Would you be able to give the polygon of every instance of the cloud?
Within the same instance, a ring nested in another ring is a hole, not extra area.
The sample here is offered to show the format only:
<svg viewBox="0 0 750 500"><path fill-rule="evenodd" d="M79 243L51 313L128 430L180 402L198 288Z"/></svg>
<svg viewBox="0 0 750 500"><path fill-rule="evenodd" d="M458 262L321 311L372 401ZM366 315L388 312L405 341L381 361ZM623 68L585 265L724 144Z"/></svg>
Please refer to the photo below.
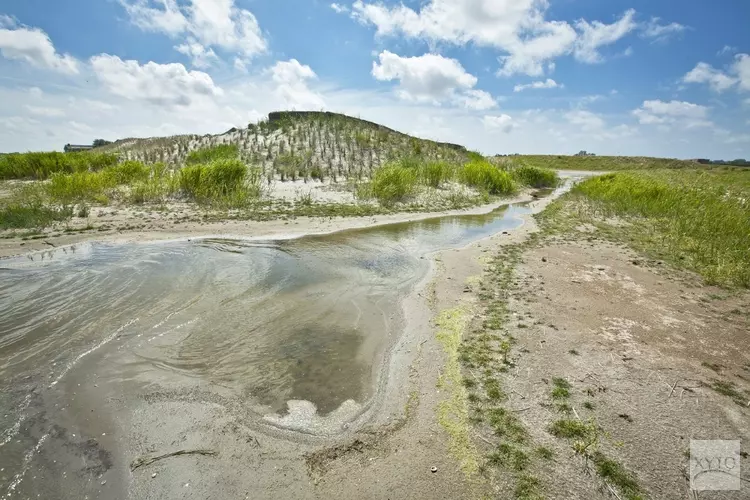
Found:
<svg viewBox="0 0 750 500"><path fill-rule="evenodd" d="M438 103L449 101L473 109L488 109L498 105L488 92L473 89L479 79L467 72L457 60L434 54L411 57L403 57L385 50L377 56L379 60L373 63L372 74L378 81L398 81L397 95L405 100Z"/></svg>
<svg viewBox="0 0 750 500"><path fill-rule="evenodd" d="M469 90L461 94L455 96L453 100L455 103L468 109L479 110L486 110L494 108L498 105L497 100L488 92L481 90Z"/></svg>
<svg viewBox="0 0 750 500"><path fill-rule="evenodd" d="M487 115L482 118L482 122L487 129L498 130L504 133L508 133L512 131L515 127L512 117L506 114L499 115Z"/></svg>
<svg viewBox="0 0 750 500"><path fill-rule="evenodd" d="M24 61L38 68L48 69L67 74L75 74L79 73L78 62L74 57L67 54L61 54L57 52L52 42L46 33L40 29L17 25L14 19L3 15L0 21L0 43L0 52L5 58Z"/></svg>
<svg viewBox="0 0 750 500"><path fill-rule="evenodd" d="M156 0L152 3L147 0L138 0L133 3L124 0L120 0L120 4L124 7L130 18L133 23L140 28L146 31L160 32L165 33L171 36L175 36L180 34L187 30L189 22L180 9L176 0ZM161 5L163 9L151 7L152 4Z"/></svg>
<svg viewBox="0 0 750 500"><path fill-rule="evenodd" d="M569 53L577 37L576 31L565 22L549 22L540 27L536 37L523 41L519 40L511 42L506 49L510 54L499 58L502 67L498 70L498 76L510 76L514 74L525 74L531 76L542 76L546 64L550 72L555 65L551 61L556 58Z"/></svg>
<svg viewBox="0 0 750 500"><path fill-rule="evenodd" d="M567 22L546 19L548 0L429 0L416 9L403 5L387 6L380 2L372 3L358 0L352 5L351 17L363 24L375 26L377 36L402 36L415 39L423 39L433 43L444 42L460 46L471 44L499 49L499 77L520 74L540 76L554 68L554 59L573 53L580 62L597 63L604 60L598 49L616 42L638 28L634 10L628 10L613 25L595 21L591 22L581 19L572 26ZM655 19L645 30L649 33L660 32L663 37L678 30L677 23L661 26Z"/></svg>
<svg viewBox="0 0 750 500"><path fill-rule="evenodd" d="M60 117L65 116L65 111L59 108L43 107L31 105L26 105L25 108L32 114L37 116L50 117Z"/></svg>
<svg viewBox="0 0 750 500"><path fill-rule="evenodd" d="M402 57L386 50L378 55L379 61L373 63L372 74L377 80L384 81L399 80L399 95L405 99L409 99L417 101L439 101L447 98L457 89L471 89L477 82L477 78L466 72L458 61L435 54L427 54L416 57Z"/></svg>
<svg viewBox="0 0 750 500"><path fill-rule="evenodd" d="M157 106L169 107L176 106L187 106L197 99L211 98L222 94L222 89L215 85L212 79L208 74L198 71L189 71L180 63L160 64L151 61L142 65L134 60L123 60L116 56L103 54L90 58L91 66L98 79L110 93L132 100L141 100Z"/></svg>
<svg viewBox="0 0 750 500"><path fill-rule="evenodd" d="M750 55L746 54L739 54L735 56L735 61L732 67L733 72L738 76L738 86L741 91L750 91Z"/></svg>
<svg viewBox="0 0 750 500"><path fill-rule="evenodd" d="M177 50L188 55L195 61L205 64L214 52L211 47L241 56L245 61L267 50L267 42L254 15L250 11L236 7L233 0L190 0L184 4L178 4L176 0L120 0L132 22L143 30L163 33L171 37L188 35L188 43L176 46Z"/></svg>
<svg viewBox="0 0 750 500"><path fill-rule="evenodd" d="M738 91L750 91L750 55L741 53L734 56L734 61L727 72L719 70L704 62L699 62L694 69L687 73L681 80L686 83L703 83L708 84L713 91L721 93L735 86L736 84Z"/></svg>
<svg viewBox="0 0 750 500"><path fill-rule="evenodd" d="M733 53L737 51L737 47L726 45L723 48L717 52L717 56L720 56Z"/></svg>
<svg viewBox="0 0 750 500"><path fill-rule="evenodd" d="M605 127L605 122L600 116L592 112L585 110L573 110L564 114L564 118L571 124L579 127L585 132L599 131Z"/></svg>
<svg viewBox="0 0 750 500"><path fill-rule="evenodd" d="M348 13L349 11L348 7L345 7L347 6L336 3L332 3L330 6L335 12L340 14L344 13Z"/></svg>
<svg viewBox="0 0 750 500"><path fill-rule="evenodd" d="M709 85L713 91L720 93L732 87L737 83L737 79L730 76L704 62L699 62L694 69L687 73L681 80L686 83L705 83Z"/></svg>
<svg viewBox="0 0 750 500"><path fill-rule="evenodd" d="M614 23L609 25L596 21L590 23L584 20L579 20L576 24L576 28L579 30L580 34L575 46L574 54L577 60L587 63L598 63L604 60L598 50L602 47L612 44L618 41L636 28L637 24L634 19L635 15L635 10L631 9L626 11L620 19Z"/></svg>
<svg viewBox="0 0 750 500"><path fill-rule="evenodd" d="M672 36L675 36L682 33L688 29L688 27L675 22L667 24L659 24L660 18L656 17L652 17L651 20L646 23L642 27L641 36L645 38L650 38L657 42L665 41Z"/></svg>
<svg viewBox="0 0 750 500"><path fill-rule="evenodd" d="M519 84L514 87L514 92L520 92L527 89L544 89L563 88L565 85L559 84L554 80L552 79L548 79L544 81L537 81L527 84Z"/></svg>
<svg viewBox="0 0 750 500"><path fill-rule="evenodd" d="M709 109L708 107L688 102L672 100L667 102L659 100L648 100L643 102L642 106L632 111L632 114L638 119L639 123L646 125L678 125L684 128L712 127L713 123L706 119Z"/></svg>
<svg viewBox="0 0 750 500"><path fill-rule="evenodd" d="M204 47L203 45L193 40L188 40L188 42L182 44L174 47L177 51L186 55L191 58L192 64L197 68L208 68L216 61L218 61L218 57L212 49Z"/></svg>
<svg viewBox="0 0 750 500"><path fill-rule="evenodd" d="M287 61L279 61L269 70L273 81L277 86L275 93L284 103L288 109L307 109L318 110L325 107L325 103L321 95L311 90L308 86L308 81L316 79L317 76L310 66L303 65L295 59Z"/></svg>

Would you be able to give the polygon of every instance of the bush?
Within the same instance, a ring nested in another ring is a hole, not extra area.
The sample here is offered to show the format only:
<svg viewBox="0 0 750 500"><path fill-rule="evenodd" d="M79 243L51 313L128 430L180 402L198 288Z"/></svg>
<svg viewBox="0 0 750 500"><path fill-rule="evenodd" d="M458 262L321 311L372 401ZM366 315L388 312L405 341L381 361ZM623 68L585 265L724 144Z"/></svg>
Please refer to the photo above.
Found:
<svg viewBox="0 0 750 500"><path fill-rule="evenodd" d="M186 165L204 164L218 160L238 159L238 146L234 144L223 144L194 151L189 154L186 159Z"/></svg>
<svg viewBox="0 0 750 500"><path fill-rule="evenodd" d="M509 173L498 168L485 160L480 161L471 161L462 167L459 177L462 183L487 192L493 195L512 194L516 189L513 179Z"/></svg>
<svg viewBox="0 0 750 500"><path fill-rule="evenodd" d="M522 166L511 170L512 177L520 183L527 186L535 188L556 187L559 182L559 178L556 172L550 169L530 166Z"/></svg>
<svg viewBox="0 0 750 500"><path fill-rule="evenodd" d="M398 164L389 164L377 169L374 173L370 187L372 196L378 199L380 203L387 206L402 200L411 195L416 191L417 183L417 172L412 168L405 167Z"/></svg>

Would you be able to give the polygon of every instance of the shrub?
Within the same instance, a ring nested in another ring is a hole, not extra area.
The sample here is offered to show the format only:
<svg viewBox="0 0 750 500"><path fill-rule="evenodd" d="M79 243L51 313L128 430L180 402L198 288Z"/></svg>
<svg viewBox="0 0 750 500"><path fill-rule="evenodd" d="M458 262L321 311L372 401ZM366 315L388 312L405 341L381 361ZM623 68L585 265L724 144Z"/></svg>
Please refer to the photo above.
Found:
<svg viewBox="0 0 750 500"><path fill-rule="evenodd" d="M372 195L379 200L381 204L387 206L399 201L403 201L408 196L412 195L416 191L417 183L417 174L414 169L402 166L398 164L388 164L376 170L373 176L370 186Z"/></svg>
<svg viewBox="0 0 750 500"><path fill-rule="evenodd" d="M559 182L559 178L556 172L550 169L530 166L521 166L511 170L512 177L522 184L535 188L556 187Z"/></svg>
<svg viewBox="0 0 750 500"><path fill-rule="evenodd" d="M513 193L516 189L513 179L509 173L498 168L486 161L471 161L462 167L459 177L462 183L487 192L494 195L508 194Z"/></svg>
<svg viewBox="0 0 750 500"><path fill-rule="evenodd" d="M203 164L218 160L237 159L238 157L238 146L234 144L224 144L193 151L186 157L186 165Z"/></svg>

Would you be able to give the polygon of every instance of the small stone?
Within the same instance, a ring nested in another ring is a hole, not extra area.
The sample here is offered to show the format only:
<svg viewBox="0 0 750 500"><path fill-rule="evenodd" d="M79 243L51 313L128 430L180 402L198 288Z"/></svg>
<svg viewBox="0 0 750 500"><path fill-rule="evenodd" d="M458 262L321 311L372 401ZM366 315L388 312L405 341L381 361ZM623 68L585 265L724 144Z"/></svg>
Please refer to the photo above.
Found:
<svg viewBox="0 0 750 500"><path fill-rule="evenodd" d="M432 473L436 473L438 469L436 468L438 467L435 466L431 467L431 471Z"/></svg>
<svg viewBox="0 0 750 500"><path fill-rule="evenodd" d="M108 481L104 480L102 482L101 480L101 485L106 485L106 482Z"/></svg>
<svg viewBox="0 0 750 500"><path fill-rule="evenodd" d="M547 261L546 257L543 257L541 258L542 262L547 262Z"/></svg>
<svg viewBox="0 0 750 500"><path fill-rule="evenodd" d="M155 478L157 475L158 474L154 472L153 474L152 472L151 478Z"/></svg>

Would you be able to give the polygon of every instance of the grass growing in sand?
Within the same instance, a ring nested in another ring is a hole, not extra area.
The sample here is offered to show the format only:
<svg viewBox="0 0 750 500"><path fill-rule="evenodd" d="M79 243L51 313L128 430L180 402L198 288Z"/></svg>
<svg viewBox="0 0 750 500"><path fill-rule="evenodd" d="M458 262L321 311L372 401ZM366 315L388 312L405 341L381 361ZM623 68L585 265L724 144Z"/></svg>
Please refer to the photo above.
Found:
<svg viewBox="0 0 750 500"><path fill-rule="evenodd" d="M113 154L88 152L74 153L46 152L30 152L28 153L13 153L0 156L0 180L13 179L31 179L44 180L56 173L69 173L100 170L115 165L118 161L117 155Z"/></svg>
<svg viewBox="0 0 750 500"><path fill-rule="evenodd" d="M636 249L699 273L708 283L731 287L750 287L750 170L695 171L677 171L669 170L620 172L596 177L582 182L547 211L541 218L566 230L571 224L592 223L614 238L626 241Z"/></svg>

